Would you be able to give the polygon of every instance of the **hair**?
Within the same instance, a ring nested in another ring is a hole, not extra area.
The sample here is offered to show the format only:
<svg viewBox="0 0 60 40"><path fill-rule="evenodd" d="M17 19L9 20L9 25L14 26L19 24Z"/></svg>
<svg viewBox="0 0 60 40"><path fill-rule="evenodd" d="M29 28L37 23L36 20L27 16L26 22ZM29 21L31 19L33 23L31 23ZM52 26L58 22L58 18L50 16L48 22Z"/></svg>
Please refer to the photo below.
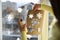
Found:
<svg viewBox="0 0 60 40"><path fill-rule="evenodd" d="M60 1L58 0L50 0L54 13L55 16L60 23Z"/></svg>
<svg viewBox="0 0 60 40"><path fill-rule="evenodd" d="M60 1L58 0L50 0L52 7L52 8L54 12L54 14L57 20L58 20L58 24L60 24Z"/></svg>

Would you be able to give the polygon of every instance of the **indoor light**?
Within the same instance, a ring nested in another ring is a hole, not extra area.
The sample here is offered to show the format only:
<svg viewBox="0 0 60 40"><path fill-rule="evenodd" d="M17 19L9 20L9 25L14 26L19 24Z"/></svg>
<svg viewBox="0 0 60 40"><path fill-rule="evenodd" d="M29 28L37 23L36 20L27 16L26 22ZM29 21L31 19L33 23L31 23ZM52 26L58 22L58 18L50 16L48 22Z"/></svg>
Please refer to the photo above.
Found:
<svg viewBox="0 0 60 40"><path fill-rule="evenodd" d="M8 17L8 21L13 21L11 20L15 17L11 14L9 14Z"/></svg>
<svg viewBox="0 0 60 40"><path fill-rule="evenodd" d="M23 10L20 8L17 9L19 13L20 12Z"/></svg>

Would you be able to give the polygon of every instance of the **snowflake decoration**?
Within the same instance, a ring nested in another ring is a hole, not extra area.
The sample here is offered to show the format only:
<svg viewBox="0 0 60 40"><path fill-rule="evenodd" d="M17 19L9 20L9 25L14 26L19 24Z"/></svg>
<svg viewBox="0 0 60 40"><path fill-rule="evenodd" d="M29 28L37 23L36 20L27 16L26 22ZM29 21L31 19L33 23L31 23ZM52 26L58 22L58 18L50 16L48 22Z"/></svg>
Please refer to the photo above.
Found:
<svg viewBox="0 0 60 40"><path fill-rule="evenodd" d="M33 18L33 14L30 14L29 17L30 18L32 19Z"/></svg>
<svg viewBox="0 0 60 40"><path fill-rule="evenodd" d="M42 14L40 13L37 14L38 19L40 19L42 16Z"/></svg>

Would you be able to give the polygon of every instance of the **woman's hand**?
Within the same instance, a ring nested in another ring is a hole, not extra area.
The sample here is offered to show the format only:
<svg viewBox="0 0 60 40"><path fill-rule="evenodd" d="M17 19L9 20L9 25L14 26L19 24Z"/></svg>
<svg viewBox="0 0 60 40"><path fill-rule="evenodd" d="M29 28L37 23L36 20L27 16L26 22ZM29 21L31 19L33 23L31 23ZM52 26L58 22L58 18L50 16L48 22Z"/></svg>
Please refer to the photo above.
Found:
<svg viewBox="0 0 60 40"><path fill-rule="evenodd" d="M27 24L23 24L21 20L18 20L18 24L20 32L21 31L25 31L26 30Z"/></svg>

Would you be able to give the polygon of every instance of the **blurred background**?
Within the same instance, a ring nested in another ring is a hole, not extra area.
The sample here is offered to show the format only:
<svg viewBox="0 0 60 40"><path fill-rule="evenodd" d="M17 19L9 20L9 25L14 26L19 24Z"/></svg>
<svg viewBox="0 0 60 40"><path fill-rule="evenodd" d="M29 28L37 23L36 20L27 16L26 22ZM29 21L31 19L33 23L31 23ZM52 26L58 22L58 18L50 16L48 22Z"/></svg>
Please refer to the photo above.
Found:
<svg viewBox="0 0 60 40"><path fill-rule="evenodd" d="M18 25L17 23L16 20L13 19L13 17L10 17L10 15L9 16L8 15L10 12L14 11L15 13L18 13L19 12L19 13L22 13L22 10L23 10L23 12L26 12L26 10L31 10L34 4L40 4L40 3L44 3L50 6L51 6L49 0L1 0L2 1L2 24L3 24L3 27L2 27L2 38L3 40L21 40L19 39L20 38L20 32L18 28ZM37 35L27 35L27 40L38 40L38 36ZM49 22L48 30L50 30L50 25L54 17L50 15L50 13L48 15L49 18L48 18L49 20L48 22ZM25 16L26 17L26 14L23 13L23 14L20 15L20 16ZM48 35L49 35L50 31L48 32ZM22 19L27 20L25 18ZM19 15L19 14L16 14ZM24 14L24 15L23 14ZM31 31L31 30L30 31Z"/></svg>

